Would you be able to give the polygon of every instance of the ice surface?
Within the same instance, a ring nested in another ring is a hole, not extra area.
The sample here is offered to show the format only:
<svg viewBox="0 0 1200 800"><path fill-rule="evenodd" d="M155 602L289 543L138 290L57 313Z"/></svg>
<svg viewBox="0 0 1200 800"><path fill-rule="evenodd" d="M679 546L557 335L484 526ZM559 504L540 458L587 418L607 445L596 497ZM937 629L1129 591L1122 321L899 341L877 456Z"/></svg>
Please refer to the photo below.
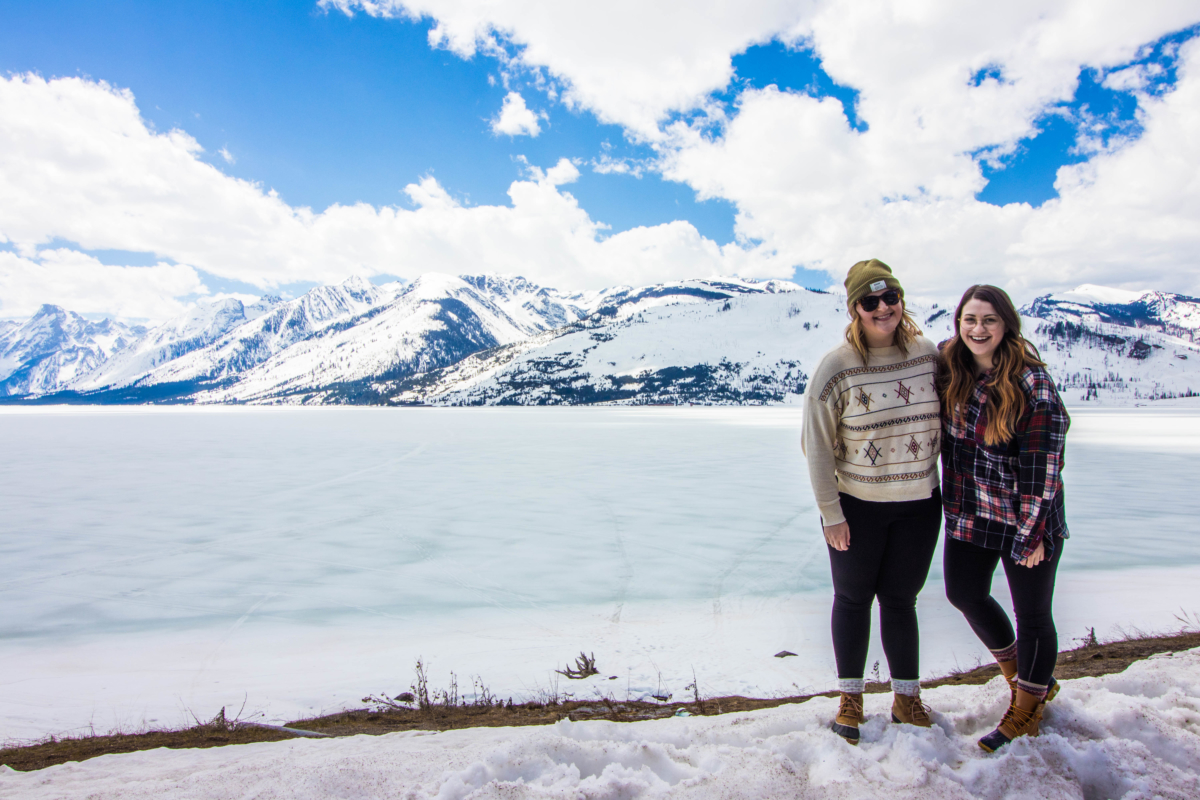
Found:
<svg viewBox="0 0 1200 800"><path fill-rule="evenodd" d="M938 800L966 798L1109 798L1183 800L1200 795L1200 649L1138 662L1119 675L1069 681L1047 709L1040 737L1020 739L988 756L974 742L996 724L1009 695L1001 677L984 686L945 687L925 692L936 725L927 730L887 723L890 695L867 695L861 745L852 748L826 728L836 703L828 698L757 712L630 723L564 721L545 727L402 733L328 740L307 739L201 750L162 750L107 756L23 774L0 767L0 792L11 798L306 798L344 797L461 800L468 798L784 798L876 798Z"/></svg>
<svg viewBox="0 0 1200 800"><path fill-rule="evenodd" d="M0 740L71 730L179 724L246 701L246 714L274 722L355 705L367 692L406 690L418 655L431 662L434 685L478 675L500 696L535 697L580 650L595 652L602 676L557 687L578 695L644 696L661 688L681 695L694 669L706 694L772 695L827 688L832 680L828 566L799 444L799 411L793 408L303 409L7 409L0 413L0 519L4 519L0 595ZM1172 613L1197 610L1200 540L1194 535L1200 410L1075 411L1067 458L1069 541L1055 604L1063 644L1093 625L1102 636L1135 626L1153 630L1175 626ZM972 665L986 654L960 617L943 599L938 560L921 601L924 675ZM782 648L801 655L775 660Z"/></svg>

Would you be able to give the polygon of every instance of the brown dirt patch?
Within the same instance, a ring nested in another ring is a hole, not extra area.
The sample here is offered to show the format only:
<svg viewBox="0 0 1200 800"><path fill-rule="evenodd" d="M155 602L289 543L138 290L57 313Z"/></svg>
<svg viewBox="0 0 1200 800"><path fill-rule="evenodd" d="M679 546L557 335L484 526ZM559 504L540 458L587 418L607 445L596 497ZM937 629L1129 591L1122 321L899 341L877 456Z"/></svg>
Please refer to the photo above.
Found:
<svg viewBox="0 0 1200 800"><path fill-rule="evenodd" d="M493 705L488 707L465 706L418 709L357 710L286 723L290 727L335 736L365 734L376 735L409 730L447 730L463 728L544 725L564 719L624 722L669 717L681 712L691 715L709 715L754 710L804 702L816 696L836 696L836 692L779 698L752 698L740 697L702 698L702 702L651 703L604 700ZM288 732L230 724L202 725L184 730L55 739L32 745L0 750L0 763L21 772L112 753L130 752L158 748L201 748L294 738ZM1089 644L1060 653L1056 675L1059 680L1110 674L1122 671L1133 662L1159 653L1183 651L1200 646L1200 631L1165 636L1133 638L1107 643ZM1000 673L994 663L923 683L923 687L984 684ZM888 692L888 684L868 683L867 692Z"/></svg>

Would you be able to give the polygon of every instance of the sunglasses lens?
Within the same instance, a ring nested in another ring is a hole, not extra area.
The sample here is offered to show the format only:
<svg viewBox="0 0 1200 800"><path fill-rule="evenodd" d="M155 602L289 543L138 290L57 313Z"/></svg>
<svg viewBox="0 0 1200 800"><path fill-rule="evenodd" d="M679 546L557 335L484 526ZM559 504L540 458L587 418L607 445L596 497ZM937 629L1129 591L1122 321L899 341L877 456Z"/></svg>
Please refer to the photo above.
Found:
<svg viewBox="0 0 1200 800"><path fill-rule="evenodd" d="M881 301L890 306L897 305L900 300L900 296L897 290L890 290L881 295L869 295L862 298L859 303L864 310L868 312L873 312L878 308Z"/></svg>

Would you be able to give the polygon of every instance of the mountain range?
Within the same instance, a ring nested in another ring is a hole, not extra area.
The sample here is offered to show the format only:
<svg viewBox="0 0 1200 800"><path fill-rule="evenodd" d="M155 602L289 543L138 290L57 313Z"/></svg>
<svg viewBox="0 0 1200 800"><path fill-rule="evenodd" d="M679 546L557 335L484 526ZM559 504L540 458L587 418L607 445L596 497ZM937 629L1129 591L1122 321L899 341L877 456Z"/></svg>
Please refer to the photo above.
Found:
<svg viewBox="0 0 1200 800"><path fill-rule="evenodd" d="M360 278L317 288L291 301L268 295L249 305L235 299L196 304L180 317L149 329L112 320L93 323L65 309L46 304L30 320L0 322L0 399L11 402L453 405L631 403L761 404L798 402L821 355L841 339L846 320L844 297L783 282L715 278L572 294L536 285L522 278L491 275L452 277L431 272L410 283L374 285ZM1162 292L1135 293L1084 285L1073 291L1043 296L1021 309L1025 334L1038 347L1068 401L1129 404L1200 392L1200 299ZM952 334L952 309L913 300L909 307L929 337L939 340Z"/></svg>

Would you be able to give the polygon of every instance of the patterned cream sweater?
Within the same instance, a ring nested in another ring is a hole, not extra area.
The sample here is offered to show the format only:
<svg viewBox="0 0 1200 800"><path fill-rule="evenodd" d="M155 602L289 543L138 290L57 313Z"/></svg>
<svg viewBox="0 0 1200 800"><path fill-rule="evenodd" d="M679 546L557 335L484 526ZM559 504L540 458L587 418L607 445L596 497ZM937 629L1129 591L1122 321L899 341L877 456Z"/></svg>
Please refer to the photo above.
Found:
<svg viewBox="0 0 1200 800"><path fill-rule="evenodd" d="M929 498L937 487L940 446L940 409L935 383L937 348L929 339L918 337L905 356L897 347L872 348L867 366L847 342L826 353L811 379L805 396L802 444L808 463L811 481L824 526L844 521L839 491L867 501L895 502Z"/></svg>

